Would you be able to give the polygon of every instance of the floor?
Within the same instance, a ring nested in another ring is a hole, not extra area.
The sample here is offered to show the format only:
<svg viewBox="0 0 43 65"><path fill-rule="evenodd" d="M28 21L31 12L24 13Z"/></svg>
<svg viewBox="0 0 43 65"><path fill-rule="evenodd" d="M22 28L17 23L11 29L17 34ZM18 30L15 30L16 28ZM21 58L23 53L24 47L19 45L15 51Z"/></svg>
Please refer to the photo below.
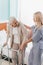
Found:
<svg viewBox="0 0 43 65"><path fill-rule="evenodd" d="M5 60L1 59L1 54L0 57L0 65L9 65L9 62ZM11 62L10 65L13 65Z"/></svg>
<svg viewBox="0 0 43 65"><path fill-rule="evenodd" d="M0 65L9 65L9 62L1 59L0 61ZM11 62L10 65L13 65Z"/></svg>

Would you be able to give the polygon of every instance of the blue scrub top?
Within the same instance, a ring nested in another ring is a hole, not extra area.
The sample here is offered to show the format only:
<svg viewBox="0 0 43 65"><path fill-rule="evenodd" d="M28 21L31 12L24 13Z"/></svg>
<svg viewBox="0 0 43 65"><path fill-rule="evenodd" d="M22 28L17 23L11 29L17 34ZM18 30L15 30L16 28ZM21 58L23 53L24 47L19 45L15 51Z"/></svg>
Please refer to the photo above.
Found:
<svg viewBox="0 0 43 65"><path fill-rule="evenodd" d="M36 45L38 43L40 47L40 49L43 49L43 26L38 29L38 28L35 27L37 26L32 26L32 36L33 46L36 42Z"/></svg>

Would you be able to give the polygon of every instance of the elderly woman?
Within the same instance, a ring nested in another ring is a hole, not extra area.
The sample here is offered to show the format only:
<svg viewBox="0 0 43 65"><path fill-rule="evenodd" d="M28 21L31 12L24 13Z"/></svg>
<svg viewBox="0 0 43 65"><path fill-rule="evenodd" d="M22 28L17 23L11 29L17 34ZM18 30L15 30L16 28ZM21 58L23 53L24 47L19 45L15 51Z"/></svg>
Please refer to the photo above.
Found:
<svg viewBox="0 0 43 65"><path fill-rule="evenodd" d="M13 17L11 17L9 21L8 31L9 33L8 34L8 38L10 34L11 40L10 38L11 44L10 42L11 47L15 50L18 50L19 49L21 44L25 42L27 39L28 41L28 39L30 36L29 37L30 33L29 32L30 30L31 33L30 29L32 29L30 27L23 24L24 23L19 22ZM19 51L18 60L18 64L21 65L22 65L23 61L24 56L23 58L24 51ZM13 60L12 58L13 65L16 65L17 61L17 53L13 51L12 52L12 56ZM28 30L27 32L27 27L29 30L29 31Z"/></svg>

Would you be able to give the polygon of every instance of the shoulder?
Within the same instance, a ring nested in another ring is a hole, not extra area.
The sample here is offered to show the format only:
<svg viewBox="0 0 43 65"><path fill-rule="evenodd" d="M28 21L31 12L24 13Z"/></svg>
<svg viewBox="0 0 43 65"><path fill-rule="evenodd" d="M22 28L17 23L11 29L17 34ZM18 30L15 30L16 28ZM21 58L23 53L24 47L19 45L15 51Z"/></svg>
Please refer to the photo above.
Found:
<svg viewBox="0 0 43 65"><path fill-rule="evenodd" d="M41 26L39 30L40 30L41 33L43 33L43 26Z"/></svg>
<svg viewBox="0 0 43 65"><path fill-rule="evenodd" d="M34 25L32 26L31 27L32 32L35 28L35 25Z"/></svg>

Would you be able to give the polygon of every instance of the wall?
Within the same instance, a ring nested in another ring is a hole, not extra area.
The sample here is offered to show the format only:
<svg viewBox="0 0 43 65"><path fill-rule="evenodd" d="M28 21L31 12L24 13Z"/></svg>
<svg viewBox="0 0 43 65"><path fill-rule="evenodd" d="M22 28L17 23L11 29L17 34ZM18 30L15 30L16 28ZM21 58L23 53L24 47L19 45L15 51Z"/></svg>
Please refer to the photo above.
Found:
<svg viewBox="0 0 43 65"><path fill-rule="evenodd" d="M20 17L22 22L28 25L32 26L34 24L33 21L33 13L37 11L39 11L43 12L43 0L19 0L17 1L21 2L19 6L20 7L21 5L21 8L18 8L22 10L20 10L21 12L22 13L18 15L21 15L18 17Z"/></svg>

